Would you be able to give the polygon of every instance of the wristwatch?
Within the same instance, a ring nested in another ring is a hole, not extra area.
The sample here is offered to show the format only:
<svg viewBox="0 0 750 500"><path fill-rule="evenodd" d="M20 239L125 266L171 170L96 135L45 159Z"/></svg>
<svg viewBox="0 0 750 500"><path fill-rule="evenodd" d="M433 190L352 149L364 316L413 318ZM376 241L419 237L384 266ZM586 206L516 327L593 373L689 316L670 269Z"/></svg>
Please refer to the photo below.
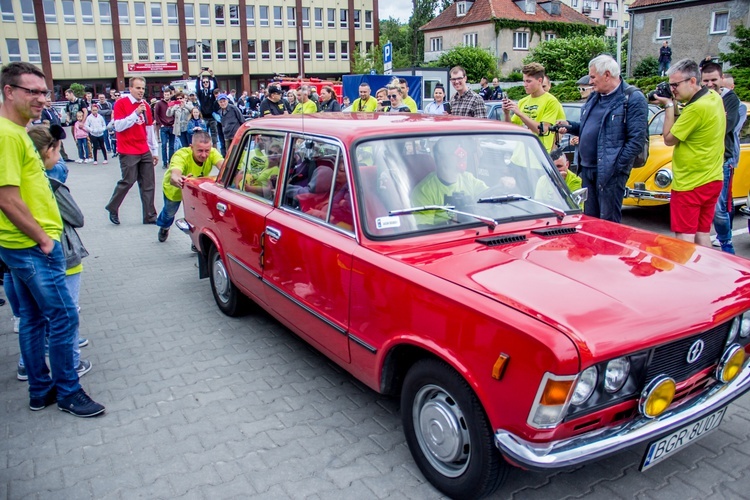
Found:
<svg viewBox="0 0 750 500"><path fill-rule="evenodd" d="M672 102L670 102L665 104L665 108L669 108L674 107L674 103Z"/></svg>

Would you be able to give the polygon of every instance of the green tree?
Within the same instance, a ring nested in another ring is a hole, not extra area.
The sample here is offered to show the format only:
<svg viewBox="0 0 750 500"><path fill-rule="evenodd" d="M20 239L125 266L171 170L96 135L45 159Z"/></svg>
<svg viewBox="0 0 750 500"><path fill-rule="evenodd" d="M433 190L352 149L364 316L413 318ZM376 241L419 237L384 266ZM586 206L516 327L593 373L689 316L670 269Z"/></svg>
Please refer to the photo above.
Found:
<svg viewBox="0 0 750 500"><path fill-rule="evenodd" d="M544 66L549 77L554 80L575 80L588 73L588 64L591 59L607 51L607 43L604 38L595 36L582 36L570 38L557 38L543 42L536 46L524 60L524 63L537 62Z"/></svg>
<svg viewBox="0 0 750 500"><path fill-rule="evenodd" d="M409 32L409 27L400 23L397 19L391 18L380 23L380 48L389 41L393 44L393 68L398 68L411 66L411 40ZM381 62L378 71L382 73L382 54L380 57Z"/></svg>
<svg viewBox="0 0 750 500"><path fill-rule="evenodd" d="M639 61L635 66L633 70L633 76L637 78L642 78L655 76L659 75L659 63L657 58L653 56L648 56Z"/></svg>
<svg viewBox="0 0 750 500"><path fill-rule="evenodd" d="M479 82L482 76L491 79L497 75L497 62L494 56L487 50L477 47L470 47L461 45L453 48L449 51L442 54L436 62L430 65L438 67L452 67L458 65L462 66L466 70L467 76L469 82Z"/></svg>
<svg viewBox="0 0 750 500"><path fill-rule="evenodd" d="M69 87L77 98L81 98L85 96L85 86L79 83L73 83Z"/></svg>
<svg viewBox="0 0 750 500"><path fill-rule="evenodd" d="M410 59L411 65L420 65L424 59L424 34L418 29L422 26L426 24L435 18L435 12L442 4L441 0L412 0L413 11L408 24L411 50Z"/></svg>
<svg viewBox="0 0 750 500"><path fill-rule="evenodd" d="M383 70L382 48L378 45L374 45L365 55L361 55L359 52L355 51L354 56L354 74L369 74L373 69L378 73L382 74Z"/></svg>
<svg viewBox="0 0 750 500"><path fill-rule="evenodd" d="M735 37L737 38L737 42L733 42L729 44L730 51L720 55L720 60L729 62L733 67L744 68L750 67L750 29L742 25L738 25L735 29Z"/></svg>

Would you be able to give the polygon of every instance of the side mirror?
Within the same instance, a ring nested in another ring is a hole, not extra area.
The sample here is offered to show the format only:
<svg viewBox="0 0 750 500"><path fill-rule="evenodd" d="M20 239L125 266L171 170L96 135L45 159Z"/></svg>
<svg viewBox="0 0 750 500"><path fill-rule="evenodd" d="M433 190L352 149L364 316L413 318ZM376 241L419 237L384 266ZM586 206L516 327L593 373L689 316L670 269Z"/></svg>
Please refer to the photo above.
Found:
<svg viewBox="0 0 750 500"><path fill-rule="evenodd" d="M587 200L588 196L588 188L581 188L576 190L572 193L575 203L580 206Z"/></svg>

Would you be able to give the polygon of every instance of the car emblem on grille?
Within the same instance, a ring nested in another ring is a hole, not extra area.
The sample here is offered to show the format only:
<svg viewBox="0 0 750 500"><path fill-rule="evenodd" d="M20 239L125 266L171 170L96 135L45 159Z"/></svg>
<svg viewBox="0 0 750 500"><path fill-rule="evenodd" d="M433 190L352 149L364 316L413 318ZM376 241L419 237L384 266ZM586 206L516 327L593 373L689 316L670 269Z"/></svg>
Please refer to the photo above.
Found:
<svg viewBox="0 0 750 500"><path fill-rule="evenodd" d="M701 338L693 343L690 347L688 351L687 358L687 363L692 363L699 359L703 351L704 347L704 342Z"/></svg>

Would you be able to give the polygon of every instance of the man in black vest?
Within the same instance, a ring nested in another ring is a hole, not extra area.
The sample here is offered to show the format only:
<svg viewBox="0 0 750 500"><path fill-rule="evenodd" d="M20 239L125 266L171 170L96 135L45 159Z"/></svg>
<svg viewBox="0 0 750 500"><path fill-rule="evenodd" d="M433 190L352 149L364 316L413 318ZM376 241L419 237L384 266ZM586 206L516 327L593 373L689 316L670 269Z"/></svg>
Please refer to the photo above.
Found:
<svg viewBox="0 0 750 500"><path fill-rule="evenodd" d="M213 90L218 89L218 83L212 72L209 68L208 74L204 73L196 78L196 94L199 104L201 113L211 134L213 146L217 147L218 134L217 127L217 123L213 115L215 108L218 108Z"/></svg>

